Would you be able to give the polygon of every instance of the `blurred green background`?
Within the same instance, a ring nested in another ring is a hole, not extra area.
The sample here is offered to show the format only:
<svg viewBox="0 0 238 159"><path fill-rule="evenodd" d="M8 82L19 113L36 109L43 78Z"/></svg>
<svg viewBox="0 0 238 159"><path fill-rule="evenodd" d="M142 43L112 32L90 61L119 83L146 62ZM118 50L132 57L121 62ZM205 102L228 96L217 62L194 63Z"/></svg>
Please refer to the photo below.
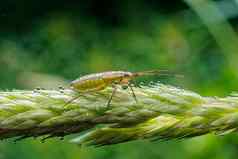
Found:
<svg viewBox="0 0 238 159"><path fill-rule="evenodd" d="M238 90L238 38L237 34L238 24L238 0L221 0L217 1L207 0L176 0L172 1L154 0L117 0L113 1L79 0L75 1L57 0L46 1L20 0L0 1L0 86L1 90L24 89L32 89L36 87L55 88L70 81L84 74L109 70L120 70L137 71L155 69L166 69L184 75L184 79L159 77L141 78L137 82L159 81L194 91L206 96L226 96ZM202 158L221 159L236 158L238 153L238 135L231 134L223 136L208 135L180 141L157 142L151 143L147 141L138 141L99 148L81 148L67 142L67 138L62 141L58 139L50 139L43 143L36 139L28 139L15 143L11 140L5 140L0 142L0 159L39 159L43 158L48 159L56 158L63 159L108 159L135 159L139 158L164 159L180 159L189 158L198 159Z"/></svg>

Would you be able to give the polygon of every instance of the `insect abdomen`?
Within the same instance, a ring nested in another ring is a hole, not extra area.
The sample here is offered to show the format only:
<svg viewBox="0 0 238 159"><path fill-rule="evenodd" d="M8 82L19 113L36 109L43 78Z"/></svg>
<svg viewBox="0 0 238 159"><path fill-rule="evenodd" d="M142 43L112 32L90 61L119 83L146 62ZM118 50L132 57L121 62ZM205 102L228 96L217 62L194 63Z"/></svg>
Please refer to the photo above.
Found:
<svg viewBox="0 0 238 159"><path fill-rule="evenodd" d="M71 86L75 89L79 91L87 91L97 89L101 87L104 87L105 86L105 82L101 79L96 79L98 80L93 79L95 80L84 80L82 81L78 80L80 81L75 81L71 83Z"/></svg>

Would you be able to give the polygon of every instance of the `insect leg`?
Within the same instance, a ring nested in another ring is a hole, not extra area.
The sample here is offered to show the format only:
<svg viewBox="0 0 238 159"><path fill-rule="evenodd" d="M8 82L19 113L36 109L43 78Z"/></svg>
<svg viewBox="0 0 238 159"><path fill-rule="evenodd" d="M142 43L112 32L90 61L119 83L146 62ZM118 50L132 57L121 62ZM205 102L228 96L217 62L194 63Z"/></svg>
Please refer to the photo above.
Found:
<svg viewBox="0 0 238 159"><path fill-rule="evenodd" d="M92 93L98 90L102 90L101 89L105 87L103 86L104 87L101 86L99 87L97 87L93 89L83 92L82 92L77 96L72 99L65 104L64 106L68 105L68 104L82 96L85 97L84 94L88 93ZM78 93L79 93L79 92L78 91Z"/></svg>
<svg viewBox="0 0 238 159"><path fill-rule="evenodd" d="M109 107L113 96L115 95L117 88L114 84L113 88L114 87L113 91L109 99L107 105L107 109Z"/></svg>
<svg viewBox="0 0 238 159"><path fill-rule="evenodd" d="M137 98L134 92L133 88L131 84L128 84L129 88L131 89L132 95L136 102L138 102Z"/></svg>
<svg viewBox="0 0 238 159"><path fill-rule="evenodd" d="M66 103L65 103L64 107L65 106L69 104L77 99L81 96L83 95L79 95L75 97L70 100Z"/></svg>

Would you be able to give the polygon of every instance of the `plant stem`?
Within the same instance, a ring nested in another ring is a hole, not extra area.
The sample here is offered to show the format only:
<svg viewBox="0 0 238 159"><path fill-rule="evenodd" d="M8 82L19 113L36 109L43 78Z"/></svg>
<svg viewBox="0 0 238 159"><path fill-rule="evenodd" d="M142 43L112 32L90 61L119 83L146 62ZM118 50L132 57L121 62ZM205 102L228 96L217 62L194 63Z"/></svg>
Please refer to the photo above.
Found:
<svg viewBox="0 0 238 159"><path fill-rule="evenodd" d="M79 98L69 103L67 102L80 94L71 90L44 90L24 91L16 90L9 92L0 92L0 138L19 137L36 137L44 135L47 137L63 136L88 130L87 134L81 135L71 141L78 144L95 145L103 145L114 144L131 140L144 139L150 139L154 140L161 139L170 139L191 137L213 132L220 134L237 130L238 124L238 97L234 95L225 98L211 97L203 97L193 92L170 86L161 84L155 84L150 86L143 86L134 88L138 102L135 101L130 91L118 88L116 93L109 107L107 107L108 99L112 92L113 88L108 88L102 91L88 94L81 94Z"/></svg>

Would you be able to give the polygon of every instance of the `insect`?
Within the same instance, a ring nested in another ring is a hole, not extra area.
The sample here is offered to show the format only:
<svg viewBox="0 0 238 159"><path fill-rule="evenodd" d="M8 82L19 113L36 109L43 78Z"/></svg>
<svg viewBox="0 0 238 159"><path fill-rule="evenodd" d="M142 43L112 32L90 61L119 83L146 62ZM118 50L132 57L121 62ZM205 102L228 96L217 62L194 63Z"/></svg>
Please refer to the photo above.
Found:
<svg viewBox="0 0 238 159"><path fill-rule="evenodd" d="M132 93L132 95L136 102L138 101L134 92L131 82L134 78L141 76L150 75L168 75L167 71L165 70L153 70L151 71L135 72L135 73L123 71L112 71L97 73L86 75L79 78L73 81L72 81L70 85L72 89L80 93L87 93L99 91L104 89L109 86L113 86L113 90L111 95L107 103L107 107L109 107L112 99L115 94L117 89L116 85L127 86L129 87ZM79 96L74 98L67 103L69 103L78 98Z"/></svg>

